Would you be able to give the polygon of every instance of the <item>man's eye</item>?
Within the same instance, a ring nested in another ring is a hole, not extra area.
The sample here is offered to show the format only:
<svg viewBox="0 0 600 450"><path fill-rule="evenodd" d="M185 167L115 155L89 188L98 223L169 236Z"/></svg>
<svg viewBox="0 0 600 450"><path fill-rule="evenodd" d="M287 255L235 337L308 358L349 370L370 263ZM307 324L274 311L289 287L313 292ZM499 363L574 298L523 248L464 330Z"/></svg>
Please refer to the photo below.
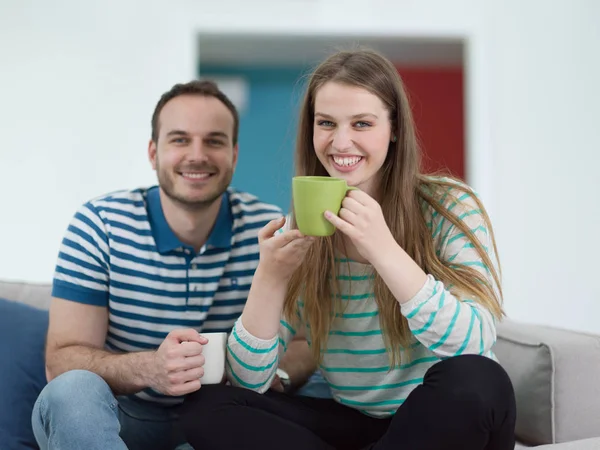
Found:
<svg viewBox="0 0 600 450"><path fill-rule="evenodd" d="M209 145L217 147L218 146L224 146L225 144L224 142L219 140L211 139L212 140L208 140L207 142Z"/></svg>
<svg viewBox="0 0 600 450"><path fill-rule="evenodd" d="M184 144L188 142L188 139L186 138L176 138L171 141L173 143L180 144Z"/></svg>

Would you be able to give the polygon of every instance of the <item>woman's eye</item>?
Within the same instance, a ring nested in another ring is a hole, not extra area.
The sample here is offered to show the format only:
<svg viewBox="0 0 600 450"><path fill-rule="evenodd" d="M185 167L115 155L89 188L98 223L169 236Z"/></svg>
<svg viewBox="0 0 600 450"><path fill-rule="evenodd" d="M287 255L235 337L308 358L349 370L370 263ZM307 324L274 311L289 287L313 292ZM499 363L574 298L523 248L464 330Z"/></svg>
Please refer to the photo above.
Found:
<svg viewBox="0 0 600 450"><path fill-rule="evenodd" d="M334 126L333 122L326 120L319 120L317 123L318 126L327 127L332 127Z"/></svg>
<svg viewBox="0 0 600 450"><path fill-rule="evenodd" d="M358 128L363 128L370 127L371 125L370 123L363 121L358 121L360 122L356 122L355 125Z"/></svg>

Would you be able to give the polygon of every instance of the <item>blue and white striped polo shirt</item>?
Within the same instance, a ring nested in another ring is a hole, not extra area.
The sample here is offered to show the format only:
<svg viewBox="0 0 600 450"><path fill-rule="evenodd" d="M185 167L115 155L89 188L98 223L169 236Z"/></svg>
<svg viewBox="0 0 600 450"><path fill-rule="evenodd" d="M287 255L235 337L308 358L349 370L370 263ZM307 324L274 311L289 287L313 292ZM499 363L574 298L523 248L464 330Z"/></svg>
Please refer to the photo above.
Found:
<svg viewBox="0 0 600 450"><path fill-rule="evenodd" d="M190 327L202 332L229 331L243 310L259 258L257 233L269 221L282 215L278 207L260 202L256 197L230 188L223 196L216 223L206 243L198 253L178 239L168 225L162 210L158 186L148 188L116 192L90 201L79 209L69 225L61 246L53 282L53 297L109 308L109 320L106 348L118 352L140 351L157 348L169 332L176 328ZM136 395L142 399L169 401L164 396L148 389Z"/></svg>

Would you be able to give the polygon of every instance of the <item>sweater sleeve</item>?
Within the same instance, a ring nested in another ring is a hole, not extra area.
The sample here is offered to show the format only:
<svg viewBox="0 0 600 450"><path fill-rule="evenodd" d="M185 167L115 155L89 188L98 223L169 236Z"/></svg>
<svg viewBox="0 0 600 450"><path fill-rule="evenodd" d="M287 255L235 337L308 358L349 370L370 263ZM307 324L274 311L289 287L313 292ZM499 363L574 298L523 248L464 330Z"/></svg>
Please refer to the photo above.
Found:
<svg viewBox="0 0 600 450"><path fill-rule="evenodd" d="M477 354L489 356L496 339L495 319L488 309L473 299L454 296L449 287L429 274L426 282L419 292L407 302L401 305L401 312L407 318L410 329L417 340L441 358L445 358L462 354ZM476 270L486 278L497 293L498 288L490 271L467 236L458 228L442 216L434 213L429 224L441 259L451 264L467 266ZM493 264L497 265L491 238L482 214L473 198L474 193L461 193L456 201L448 206L448 210L456 209L457 216L471 231L484 248Z"/></svg>
<svg viewBox="0 0 600 450"><path fill-rule="evenodd" d="M235 324L228 340L226 368L227 377L232 385L242 387L263 393L269 389L278 367L279 361L287 349L287 345L296 333L295 329L288 323L282 319L280 323L280 329L278 335L269 340L259 339L248 332L244 327L240 316Z"/></svg>

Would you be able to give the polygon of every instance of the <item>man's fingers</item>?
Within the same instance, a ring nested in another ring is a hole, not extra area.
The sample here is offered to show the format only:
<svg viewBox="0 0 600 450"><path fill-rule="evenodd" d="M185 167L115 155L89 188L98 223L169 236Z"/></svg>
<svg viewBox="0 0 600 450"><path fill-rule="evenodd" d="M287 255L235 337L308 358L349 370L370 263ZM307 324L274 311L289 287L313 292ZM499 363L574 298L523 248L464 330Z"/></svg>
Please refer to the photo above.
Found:
<svg viewBox="0 0 600 450"><path fill-rule="evenodd" d="M191 328L185 328L181 329L177 329L173 330L167 335L166 340L170 340L179 343L188 341L195 342L201 344L205 344L209 341L205 337L201 336L197 331Z"/></svg>
<svg viewBox="0 0 600 450"><path fill-rule="evenodd" d="M182 342L180 346L181 350L181 355L187 358L195 357L202 354L202 345L196 342L186 341L187 342Z"/></svg>
<svg viewBox="0 0 600 450"><path fill-rule="evenodd" d="M258 233L259 241L262 241L269 238L273 237L274 233L279 229L285 224L285 217L280 217L282 218L272 220L265 225Z"/></svg>
<svg viewBox="0 0 600 450"><path fill-rule="evenodd" d="M275 376L271 383L270 388L271 389L278 392L284 392L283 384L282 384L281 380L278 375L275 375Z"/></svg>
<svg viewBox="0 0 600 450"><path fill-rule="evenodd" d="M197 355L189 356L185 358L181 366L181 370L187 370L194 369L202 367L205 363L205 358L203 355L199 354Z"/></svg>
<svg viewBox="0 0 600 450"><path fill-rule="evenodd" d="M200 381L198 376L198 378L179 385L173 386L169 391L169 395L174 396L182 396L196 391L200 389L201 385Z"/></svg>
<svg viewBox="0 0 600 450"><path fill-rule="evenodd" d="M199 379L204 375L204 368L202 367L198 367L186 370L179 373L178 374L181 378L181 384L185 384L185 383Z"/></svg>

